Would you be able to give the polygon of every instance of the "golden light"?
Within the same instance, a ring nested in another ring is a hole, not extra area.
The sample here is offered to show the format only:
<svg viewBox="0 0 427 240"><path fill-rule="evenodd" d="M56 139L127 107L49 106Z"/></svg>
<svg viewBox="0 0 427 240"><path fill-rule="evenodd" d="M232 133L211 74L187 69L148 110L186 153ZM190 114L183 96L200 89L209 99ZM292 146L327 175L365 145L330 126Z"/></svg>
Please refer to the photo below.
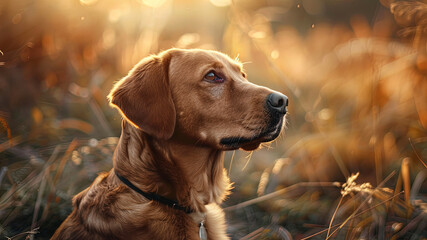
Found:
<svg viewBox="0 0 427 240"><path fill-rule="evenodd" d="M183 35L182 35L177 42L177 47L184 48L188 47L188 46L196 43L200 41L200 35L196 33L187 33Z"/></svg>
<svg viewBox="0 0 427 240"><path fill-rule="evenodd" d="M321 110L318 114L318 118L322 120L326 121L332 118L333 112L332 110L328 108L325 108Z"/></svg>
<svg viewBox="0 0 427 240"><path fill-rule="evenodd" d="M108 49L112 47L113 47L116 42L116 35L113 29L111 28L109 28L104 31L102 39L102 45L104 49Z"/></svg>
<svg viewBox="0 0 427 240"><path fill-rule="evenodd" d="M214 6L219 7L225 7L231 5L232 1L233 0L210 0L210 1Z"/></svg>
<svg viewBox="0 0 427 240"><path fill-rule="evenodd" d="M95 4L98 0L80 0L80 3L83 5L91 5Z"/></svg>
<svg viewBox="0 0 427 240"><path fill-rule="evenodd" d="M251 38L258 39L262 39L266 37L267 36L266 32L262 31L259 31L253 30L248 33L248 34Z"/></svg>
<svg viewBox="0 0 427 240"><path fill-rule="evenodd" d="M280 55L279 51L277 50L273 50L270 55L271 55L271 58L274 59L278 59Z"/></svg>
<svg viewBox="0 0 427 240"><path fill-rule="evenodd" d="M121 17L122 15L122 11L119 9L112 9L114 10L110 10L108 17L109 21L113 23L118 21Z"/></svg>
<svg viewBox="0 0 427 240"><path fill-rule="evenodd" d="M139 0L139 2L143 3L145 5L153 8L157 8L162 6L167 1L165 0Z"/></svg>

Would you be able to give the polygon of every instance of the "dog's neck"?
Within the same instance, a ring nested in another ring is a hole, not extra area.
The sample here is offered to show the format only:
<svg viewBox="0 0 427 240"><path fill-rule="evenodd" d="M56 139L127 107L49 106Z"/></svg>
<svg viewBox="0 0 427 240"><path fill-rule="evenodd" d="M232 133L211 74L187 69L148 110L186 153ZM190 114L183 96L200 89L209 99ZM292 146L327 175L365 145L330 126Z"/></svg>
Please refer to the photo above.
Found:
<svg viewBox="0 0 427 240"><path fill-rule="evenodd" d="M124 122L122 126L122 134L114 155L114 165L115 171L129 180L140 189L147 192L153 192L176 201L183 206L187 206L198 212L204 212L206 204L214 202L219 204L228 193L229 185L229 179L224 175L223 162L223 151L203 146L197 146L193 144L187 144L175 138L168 140L159 140L151 137L128 123Z"/></svg>

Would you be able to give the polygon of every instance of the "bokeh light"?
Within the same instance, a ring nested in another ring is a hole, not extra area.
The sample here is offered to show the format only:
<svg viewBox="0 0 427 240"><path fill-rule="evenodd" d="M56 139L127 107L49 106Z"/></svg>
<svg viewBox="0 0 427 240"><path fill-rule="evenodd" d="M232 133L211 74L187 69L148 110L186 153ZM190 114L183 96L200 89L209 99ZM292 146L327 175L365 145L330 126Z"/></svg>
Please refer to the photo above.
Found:
<svg viewBox="0 0 427 240"><path fill-rule="evenodd" d="M92 5L96 3L97 2L99 1L97 0L80 0L80 3L83 5Z"/></svg>
<svg viewBox="0 0 427 240"><path fill-rule="evenodd" d="M157 8L163 6L166 2L168 0L137 0L139 1L146 5L147 6L154 8Z"/></svg>
<svg viewBox="0 0 427 240"><path fill-rule="evenodd" d="M228 6L232 4L232 0L209 0L214 6L219 7L224 7Z"/></svg>

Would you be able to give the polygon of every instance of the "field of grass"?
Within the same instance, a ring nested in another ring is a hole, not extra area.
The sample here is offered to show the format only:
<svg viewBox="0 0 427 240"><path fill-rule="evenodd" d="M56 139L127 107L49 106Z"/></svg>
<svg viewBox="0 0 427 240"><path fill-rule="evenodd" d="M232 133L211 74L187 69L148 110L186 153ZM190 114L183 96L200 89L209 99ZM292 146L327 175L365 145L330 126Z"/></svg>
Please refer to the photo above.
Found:
<svg viewBox="0 0 427 240"><path fill-rule="evenodd" d="M143 57L173 47L215 49L238 58L243 62L250 81L282 92L290 98L286 131L275 141L254 152L235 151L226 153L225 166L234 185L231 196L222 204L226 212L229 236L237 239L427 239L427 1L357 0L127 0L120 1L110 0L4 0L0 5L0 239L48 239L71 211L71 198L89 185L99 173L111 169L113 152L120 133L120 115L108 106L106 96L115 81L126 75L128 70Z"/></svg>

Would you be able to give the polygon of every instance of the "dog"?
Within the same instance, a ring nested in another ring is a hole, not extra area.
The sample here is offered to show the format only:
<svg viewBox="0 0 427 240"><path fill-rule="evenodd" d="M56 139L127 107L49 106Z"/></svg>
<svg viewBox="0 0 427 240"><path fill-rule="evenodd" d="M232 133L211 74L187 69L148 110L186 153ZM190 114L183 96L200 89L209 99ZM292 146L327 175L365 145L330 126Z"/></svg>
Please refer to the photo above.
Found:
<svg viewBox="0 0 427 240"><path fill-rule="evenodd" d="M115 84L108 97L111 106L119 110L123 118L121 136L113 157L113 169L98 176L91 185L73 198L73 211L57 230L51 239L88 239L92 240L105 239L179 239L193 240L204 239L215 240L229 239L226 232L225 216L219 205L229 193L230 183L223 165L224 151L240 149L251 151L257 149L261 143L273 141L281 132L288 105L288 99L285 95L267 88L250 83L247 79L241 63L220 52L196 49L187 50L173 48L143 59L122 79Z"/></svg>

